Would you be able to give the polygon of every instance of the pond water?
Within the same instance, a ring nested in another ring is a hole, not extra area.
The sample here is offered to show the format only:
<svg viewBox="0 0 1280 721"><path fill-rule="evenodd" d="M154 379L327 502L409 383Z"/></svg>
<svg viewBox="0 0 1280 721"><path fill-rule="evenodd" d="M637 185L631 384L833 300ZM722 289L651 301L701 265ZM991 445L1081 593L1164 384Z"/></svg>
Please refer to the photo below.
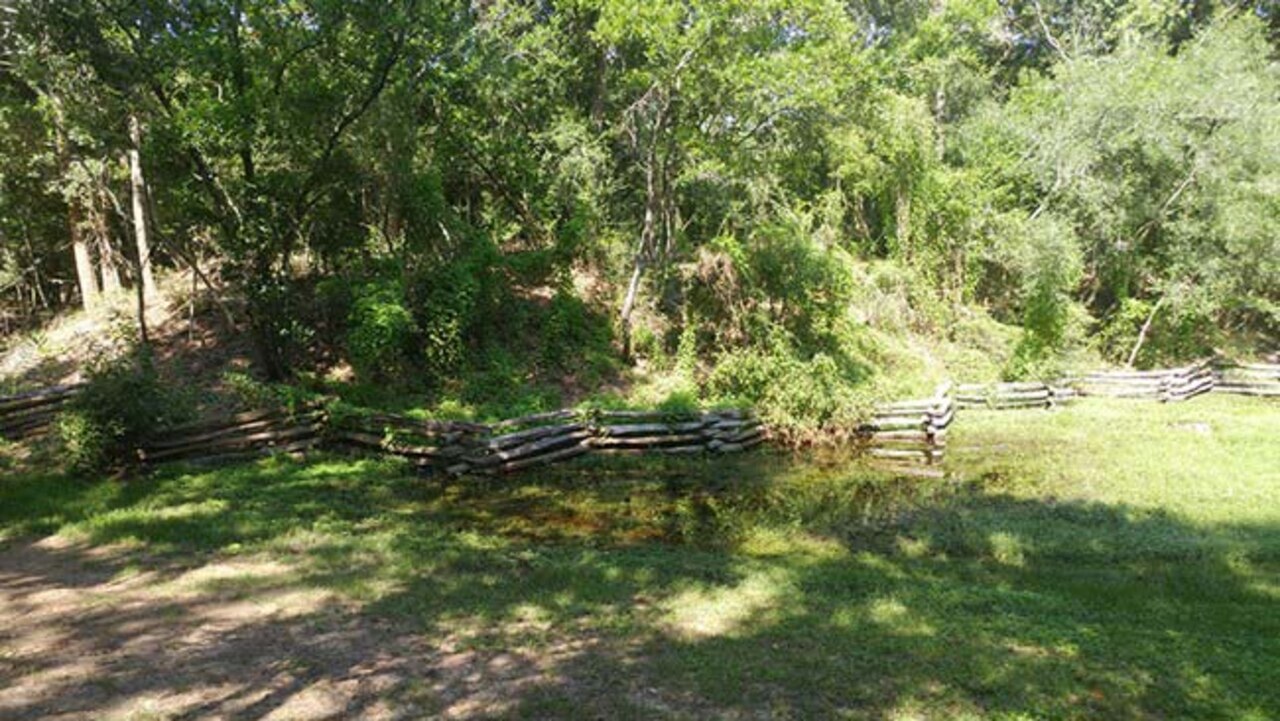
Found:
<svg viewBox="0 0 1280 721"><path fill-rule="evenodd" d="M605 544L656 542L716 545L732 543L749 530L769 527L841 536L879 532L903 522L914 510L964 491L969 486L945 474L940 467L876 466L840 451L792 453L765 450L734 456L699 458L590 458L518 475L487 479L470 478L438 487L440 505L461 524L538 541L581 540Z"/></svg>

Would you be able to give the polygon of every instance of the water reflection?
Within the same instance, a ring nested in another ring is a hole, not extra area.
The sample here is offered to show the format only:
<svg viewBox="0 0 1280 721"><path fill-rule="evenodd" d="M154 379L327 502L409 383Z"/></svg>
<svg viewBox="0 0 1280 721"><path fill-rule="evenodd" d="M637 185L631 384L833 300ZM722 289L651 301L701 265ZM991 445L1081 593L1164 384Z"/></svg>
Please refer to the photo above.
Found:
<svg viewBox="0 0 1280 721"><path fill-rule="evenodd" d="M735 543L747 530L772 527L842 537L879 531L902 521L915 508L956 493L962 485L937 471L922 476L920 469L875 466L837 449L794 453L766 451L731 457L701 458L592 458L515 476L450 481L439 488L440 509L462 525L530 540L545 541L569 540L611 545L653 542L717 546Z"/></svg>

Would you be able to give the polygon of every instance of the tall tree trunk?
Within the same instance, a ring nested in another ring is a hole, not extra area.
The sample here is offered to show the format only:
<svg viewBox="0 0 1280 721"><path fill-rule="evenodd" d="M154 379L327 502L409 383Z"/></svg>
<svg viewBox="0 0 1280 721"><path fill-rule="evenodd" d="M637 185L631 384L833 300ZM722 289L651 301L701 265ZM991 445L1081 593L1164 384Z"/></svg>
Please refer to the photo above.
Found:
<svg viewBox="0 0 1280 721"><path fill-rule="evenodd" d="M624 358L631 359L631 316L633 312L643 271L653 252L656 240L659 205L657 182L657 154L656 147L656 132L647 154L646 171L646 195L645 212L639 245L631 278L621 311L620 318Z"/></svg>
<svg viewBox="0 0 1280 721"><path fill-rule="evenodd" d="M83 307L87 310L97 306L99 298L99 287L93 264L89 246L84 237L81 219L81 210L76 199L72 199L68 207L68 227L71 239L75 261L78 282Z"/></svg>
<svg viewBox="0 0 1280 721"><path fill-rule="evenodd" d="M143 295L153 295L155 291L155 281L153 275L146 215L146 187L140 159L141 135L140 125L136 116L130 116L129 122L130 146L128 153L134 232L137 257L137 269Z"/></svg>
<svg viewBox="0 0 1280 721"><path fill-rule="evenodd" d="M119 270L116 264L116 252L111 243L110 232L105 209L101 203L104 199L99 197L100 203L91 209L90 213L96 238L102 282L101 287L104 296L109 296L120 290L121 284Z"/></svg>
<svg viewBox="0 0 1280 721"><path fill-rule="evenodd" d="M67 203L68 231L72 245L82 305L86 310L96 307L99 297L99 288L93 265L90 249L84 237L80 199L76 197L69 197ZM56 95L50 94L49 96L54 113L56 152L64 179L70 177L72 162L61 102Z"/></svg>

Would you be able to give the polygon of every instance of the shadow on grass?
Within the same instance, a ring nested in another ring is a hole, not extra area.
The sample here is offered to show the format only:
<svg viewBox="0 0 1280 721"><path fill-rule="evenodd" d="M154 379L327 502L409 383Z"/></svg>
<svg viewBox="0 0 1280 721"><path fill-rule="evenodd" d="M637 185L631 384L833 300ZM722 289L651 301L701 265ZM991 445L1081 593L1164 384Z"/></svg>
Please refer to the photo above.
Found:
<svg viewBox="0 0 1280 721"><path fill-rule="evenodd" d="M442 484L376 462L324 461L304 465L276 462L205 472L167 470L148 480L90 485L52 479L6 482L0 494L0 526L30 536L61 530L85 543L56 548L24 540L0 551L0 598L7 616L3 641L17 650L0 659L0 717L33 718L60 713L93 717L150 703L171 716L348 718L441 715L460 717L951 717L1270 718L1280 713L1280 552L1271 527L1193 527L1168 514L1125 506L1019 498L967 484L905 482L830 469L790 468L782 460L757 458L729 468L689 464L646 465L642 479L624 466L585 463L549 476ZM128 541L133 548L104 558L95 548ZM39 644L59 637L65 650Z"/></svg>

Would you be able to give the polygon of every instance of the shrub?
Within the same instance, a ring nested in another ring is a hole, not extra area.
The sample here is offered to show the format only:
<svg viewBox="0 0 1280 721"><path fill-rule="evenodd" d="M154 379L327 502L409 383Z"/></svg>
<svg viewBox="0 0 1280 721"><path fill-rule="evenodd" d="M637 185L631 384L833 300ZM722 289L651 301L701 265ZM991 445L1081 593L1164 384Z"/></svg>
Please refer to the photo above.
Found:
<svg viewBox="0 0 1280 721"><path fill-rule="evenodd" d="M403 288L397 281L375 280L356 289L349 319L349 330L347 336L347 349L356 372L368 379L381 380L401 377L408 368L414 337L417 330L413 315L405 304Z"/></svg>
<svg viewBox="0 0 1280 721"><path fill-rule="evenodd" d="M829 425L850 425L855 422L863 404L853 391L860 378L860 371L834 354L818 353L805 359L783 342L774 342L770 347L733 350L721 356L707 382L709 396L721 402L746 403L756 408L764 420L785 432L805 434Z"/></svg>
<svg viewBox="0 0 1280 721"><path fill-rule="evenodd" d="M135 449L156 430L189 418L189 406L179 394L162 386L149 353L139 351L106 361L90 370L86 386L57 421L57 431L64 448L66 463L75 471L92 472L126 464L133 460Z"/></svg>
<svg viewBox="0 0 1280 721"><path fill-rule="evenodd" d="M484 314L481 302L487 290L483 267L466 259L435 267L413 279L409 299L410 307L418 328L417 341L418 356L425 371L433 382L453 376L460 368L465 358L465 342L472 323L481 322Z"/></svg>
<svg viewBox="0 0 1280 721"><path fill-rule="evenodd" d="M552 297L542 329L541 337L543 358L553 367L583 371L597 372L602 369L585 367L583 361L595 351L609 351L611 328L608 320L593 312L591 308L569 289L562 288Z"/></svg>

